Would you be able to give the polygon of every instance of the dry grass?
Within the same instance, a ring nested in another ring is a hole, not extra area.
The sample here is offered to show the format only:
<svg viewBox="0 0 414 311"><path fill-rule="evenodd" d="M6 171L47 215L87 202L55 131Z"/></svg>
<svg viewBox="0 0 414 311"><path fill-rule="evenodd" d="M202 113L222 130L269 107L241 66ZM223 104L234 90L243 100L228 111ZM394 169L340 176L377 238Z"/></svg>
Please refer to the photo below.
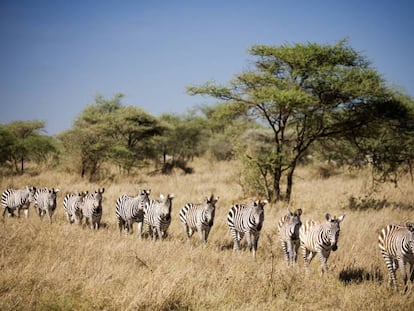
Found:
<svg viewBox="0 0 414 311"><path fill-rule="evenodd" d="M363 198L368 190L369 178L362 173L336 175L325 179L318 178L308 169L298 171L291 208L303 208L303 220L310 218L323 219L326 212L337 215L345 212L346 218L342 224L339 248L327 262L331 272L321 277L318 260L313 260L309 274L304 274L302 257L295 268L286 269L276 233L277 222L287 208L281 203L267 208L256 262L247 251L233 254L231 238L225 221L230 204L247 201L238 185L240 166L234 162L210 163L197 159L194 174L190 175L119 177L99 184L92 184L62 172L48 172L35 176L27 175L1 180L1 190L10 186L19 187L29 183L38 186L60 187L58 210L51 224L40 221L32 210L29 219L6 218L0 225L1 252L0 257L0 310L7 310L210 310L283 310L287 309L310 310L377 310L412 309L414 305L414 289L410 288L406 294L392 292L387 285L388 275L377 246L378 231L388 223L400 223L408 219L414 220L412 203L414 199L413 186L407 178L397 189L388 185L369 199L374 202L386 199L385 207L380 209L365 207L360 210L349 210L350 197ZM120 236L115 222L114 202L121 193L135 193L139 186L152 189L152 197L174 192L173 217L168 240L155 243L147 239L138 242L136 235ZM62 198L67 191L96 189L105 186L103 226L97 233L85 228L67 224L62 210ZM199 201L212 192L220 196L214 225L207 245L200 245L196 234L191 244L187 242L178 215L180 208L187 202Z"/></svg>

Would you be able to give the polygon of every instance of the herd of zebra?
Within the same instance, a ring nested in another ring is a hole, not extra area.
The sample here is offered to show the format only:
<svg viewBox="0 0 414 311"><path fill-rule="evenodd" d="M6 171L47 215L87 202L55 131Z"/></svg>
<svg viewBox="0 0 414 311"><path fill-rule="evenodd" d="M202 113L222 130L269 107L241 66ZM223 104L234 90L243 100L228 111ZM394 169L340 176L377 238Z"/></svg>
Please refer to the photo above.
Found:
<svg viewBox="0 0 414 311"><path fill-rule="evenodd" d="M306 268L314 257L318 254L322 267L322 272L327 271L327 261L331 252L337 250L340 231L340 223L344 220L345 214L337 217L325 214L326 222L311 220L301 223L302 208L293 212L289 210L280 220L278 224L278 231L285 259L288 266L296 264L299 246L302 250ZM161 195L159 200L154 200L149 198L151 191L143 189L135 196L123 194L115 202L115 213L119 230L127 234L132 230L133 222L137 223L138 236L141 240L143 223L148 226L148 234L153 240L166 238L171 221L171 214L173 194ZM407 281L406 264L410 263L410 282L414 281L414 223L406 222L405 226L391 224L382 229L379 235L379 247L389 273L391 286L397 288L396 271L399 266L405 288L407 290ZM247 245L255 259L259 239L264 220L264 206L269 202L265 200L257 200L246 204L236 204L231 207L228 213L227 222L233 241L233 250L239 250L241 239L246 236ZM27 219L31 202L40 217L47 216L50 223L57 204L57 195L59 189L38 188L27 186L21 189L8 189L3 192L1 198L1 204L3 208L3 220L7 211L10 216L14 216L14 210L20 218L20 210L23 210ZM63 200L63 208L69 223L81 224L84 217L86 225L93 229L99 229L102 215L102 197L105 189L101 188L91 193L86 192L70 193L66 194ZM184 225L188 239L197 231L201 241L207 243L208 237L214 222L216 202L220 199L212 194L204 199L204 203L186 203L179 212L179 218Z"/></svg>

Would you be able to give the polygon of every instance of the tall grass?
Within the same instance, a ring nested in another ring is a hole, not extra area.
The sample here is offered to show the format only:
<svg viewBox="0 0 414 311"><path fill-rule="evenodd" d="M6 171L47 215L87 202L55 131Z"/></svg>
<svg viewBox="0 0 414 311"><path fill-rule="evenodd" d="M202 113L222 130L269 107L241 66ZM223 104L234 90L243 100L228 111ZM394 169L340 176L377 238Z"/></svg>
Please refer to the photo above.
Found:
<svg viewBox="0 0 414 311"><path fill-rule="evenodd" d="M352 200L366 200L365 196L369 191L370 176L363 172L345 173L321 179L312 169L300 169L296 176L291 206L280 203L266 207L264 225L260 239L256 262L246 249L236 254L232 250L232 242L226 223L226 216L231 204L248 201L238 183L240 168L237 162L212 163L197 159L193 175L184 175L178 172L170 176L149 176L144 174L130 177L116 177L98 184L91 184L75 176L56 171L49 171L35 176L25 175L1 180L1 191L10 186L19 187L27 184L60 188L57 211L51 224L38 218L31 209L29 219L6 218L0 225L0 310L238 310L283 310L288 309L311 310L389 310L400 309L409 310L414 307L414 289L410 288L406 294L391 291L387 284L388 275L377 245L379 229L390 223L401 223L408 219L414 220L413 210L414 194L409 179L401 181L399 189L385 184L380 191L372 194L363 208L352 208ZM288 208L303 208L302 220L313 218L322 221L326 212L337 215L345 213L347 218L342 222L339 249L328 259L329 273L321 275L317 258L312 262L308 274L303 271L303 259L299 257L297 266L287 270L277 236L277 222ZM152 189L151 197L156 197L161 193L174 193L172 222L167 240L154 242L149 239L137 240L136 231L130 236L120 235L116 223L114 210L115 200L123 193L135 194L138 188ZM62 208L62 199L67 191L92 190L105 186L103 205L103 227L97 231L67 223ZM178 216L180 208L187 202L199 202L212 192L219 196L215 220L207 245L202 245L196 235L188 242ZM384 204L379 209L375 202L383 200Z"/></svg>

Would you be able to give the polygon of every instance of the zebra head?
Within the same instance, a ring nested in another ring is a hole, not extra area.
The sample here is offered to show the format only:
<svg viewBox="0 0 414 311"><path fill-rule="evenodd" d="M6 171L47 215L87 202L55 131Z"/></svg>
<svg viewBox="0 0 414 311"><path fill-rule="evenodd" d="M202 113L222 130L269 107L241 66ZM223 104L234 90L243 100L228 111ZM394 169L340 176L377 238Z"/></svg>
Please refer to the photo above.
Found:
<svg viewBox="0 0 414 311"><path fill-rule="evenodd" d="M102 206L102 198L103 198L102 194L104 193L105 189L106 188L104 188L96 190L93 194L90 195L93 197L94 201L93 205L95 209L100 209Z"/></svg>
<svg viewBox="0 0 414 311"><path fill-rule="evenodd" d="M264 206L269 202L266 200L255 200L257 201L252 201L252 215L254 219L254 221L257 226L258 231L260 231L264 220Z"/></svg>
<svg viewBox="0 0 414 311"><path fill-rule="evenodd" d="M141 203L143 207L147 207L150 203L149 194L150 196L151 191L150 189L146 190L144 189L140 189L138 192L138 196Z"/></svg>
<svg viewBox="0 0 414 311"><path fill-rule="evenodd" d="M325 232L327 239L329 239L331 246L332 251L336 251L338 247L337 248L337 244L339 239L340 228L340 224L343 220L345 216L346 215L342 215L338 217L332 217L328 212L326 215L327 224L326 222Z"/></svg>
<svg viewBox="0 0 414 311"><path fill-rule="evenodd" d="M291 236L293 240L295 240L299 239L299 230L302 224L300 217L302 213L302 209L297 209L297 210L293 212L289 210L288 211L287 217L288 223L291 228L293 228L292 236Z"/></svg>
<svg viewBox="0 0 414 311"><path fill-rule="evenodd" d="M28 201L30 202L34 202L35 200L35 194L37 189L33 186L26 186L26 190L28 194L29 198L28 196Z"/></svg>
<svg viewBox="0 0 414 311"><path fill-rule="evenodd" d="M411 241L410 239L409 243L411 249L411 251L414 255L414 224L410 222L407 221L406 224L407 229L410 231L411 235Z"/></svg>
<svg viewBox="0 0 414 311"><path fill-rule="evenodd" d="M48 190L48 197L47 195L48 206L52 208L52 210L55 210L57 205L57 193L61 190L53 188Z"/></svg>
<svg viewBox="0 0 414 311"><path fill-rule="evenodd" d="M166 196L165 196L162 194L160 194L159 214L162 219L167 220L167 221L171 219L172 199L174 198L174 194L169 194Z"/></svg>
<svg viewBox="0 0 414 311"><path fill-rule="evenodd" d="M86 197L84 196L87 196L89 192L87 191L80 191L76 193L78 194L77 195L79 199L84 200L82 199Z"/></svg>
<svg viewBox="0 0 414 311"><path fill-rule="evenodd" d="M215 214L215 210L216 206L215 205L219 198L218 195L216 198L212 193L211 196L205 198L204 211L205 220L207 221L210 226L212 226L214 221Z"/></svg>

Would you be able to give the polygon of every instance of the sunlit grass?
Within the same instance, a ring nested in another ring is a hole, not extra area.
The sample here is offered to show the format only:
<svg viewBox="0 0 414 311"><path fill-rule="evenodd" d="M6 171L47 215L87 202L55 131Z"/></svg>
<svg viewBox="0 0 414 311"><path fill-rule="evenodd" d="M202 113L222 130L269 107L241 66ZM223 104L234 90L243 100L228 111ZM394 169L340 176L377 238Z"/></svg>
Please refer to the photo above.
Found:
<svg viewBox="0 0 414 311"><path fill-rule="evenodd" d="M98 184L91 184L77 176L57 171L50 171L34 176L26 175L1 179L1 191L10 186L19 187L29 184L59 188L58 207L51 224L38 218L32 209L28 219L6 218L0 225L0 310L90 310L94 309L113 310L283 310L290 309L311 310L410 310L414 305L414 295L412 287L407 294L395 293L387 285L388 275L377 245L378 231L388 223L401 223L408 219L414 220L412 203L414 199L413 186L408 178L402 181L398 189L386 184L371 198L388 201L382 209L349 210L349 197L361 198L369 191L370 177L365 172L347 173L323 179L309 169L299 169L290 206L281 203L269 205L265 211L265 223L259 242L259 247L256 262L246 249L238 253L232 252L232 243L226 222L227 213L231 205L249 201L238 184L240 167L236 162L213 163L198 159L194 164L194 174L186 175L177 172L170 176L133 175L129 177L117 176L114 181L105 180ZM302 220L313 218L322 221L326 212L336 215L347 214L342 224L338 251L332 253L328 261L329 273L321 276L319 259L312 261L309 272L305 275L301 256L296 266L287 270L276 233L277 222L288 208L303 208ZM161 194L174 193L172 222L167 240L155 243L148 239L138 240L135 231L130 236L120 235L116 224L114 207L117 197L123 193L134 194L139 188L152 189L151 197L157 197ZM78 190L93 190L104 186L102 229L95 232L84 227L67 224L62 208L62 200L66 192ZM211 192L219 196L215 222L207 245L201 244L196 233L189 244L178 215L180 209L186 202L199 202Z"/></svg>

